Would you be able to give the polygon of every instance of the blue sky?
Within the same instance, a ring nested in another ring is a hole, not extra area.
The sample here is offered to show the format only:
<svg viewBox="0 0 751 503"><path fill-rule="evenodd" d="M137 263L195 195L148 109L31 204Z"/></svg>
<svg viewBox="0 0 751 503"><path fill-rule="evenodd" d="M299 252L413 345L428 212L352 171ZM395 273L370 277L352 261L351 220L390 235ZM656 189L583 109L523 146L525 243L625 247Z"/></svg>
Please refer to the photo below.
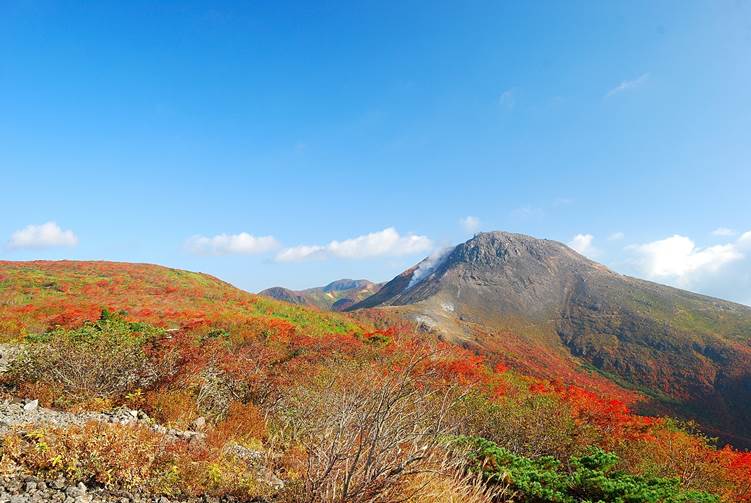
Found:
<svg viewBox="0 0 751 503"><path fill-rule="evenodd" d="M323 284L340 276L386 280L439 247L465 240L476 230L510 230L570 243L616 270L751 304L751 213L751 3L738 1L518 2L94 2L10 0L0 6L0 259L73 258L152 262L211 273L251 291L278 284L298 288Z"/></svg>

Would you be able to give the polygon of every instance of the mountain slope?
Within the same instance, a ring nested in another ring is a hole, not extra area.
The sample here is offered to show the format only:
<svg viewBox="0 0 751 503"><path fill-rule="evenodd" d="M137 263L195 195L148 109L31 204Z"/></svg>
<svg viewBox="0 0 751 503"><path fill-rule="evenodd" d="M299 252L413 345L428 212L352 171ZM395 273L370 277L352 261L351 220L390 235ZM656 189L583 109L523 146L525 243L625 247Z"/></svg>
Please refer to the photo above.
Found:
<svg viewBox="0 0 751 503"><path fill-rule="evenodd" d="M131 318L169 328L213 322L232 323L237 324L260 318L285 321L301 328L312 334L362 332L360 326L342 315L309 310L246 292L209 275L153 265L95 261L52 261L8 262L0 261L0 339L7 340L41 332L55 325L75 327L86 320L97 319L102 308L112 311L125 310Z"/></svg>
<svg viewBox="0 0 751 503"><path fill-rule="evenodd" d="M569 372L592 371L648 394L652 399L641 406L646 412L666 411L699 420L710 430L748 445L751 441L751 308L620 275L582 256L560 243L512 233L481 233L437 259L426 260L391 280L376 294L351 308L378 307L397 311L440 332L449 339L500 355L513 365L553 379Z"/></svg>
<svg viewBox="0 0 751 503"><path fill-rule="evenodd" d="M59 327L19 344L2 344L3 364L20 354L22 365L1 368L4 400L0 407L5 485L14 493L24 484L33 498L60 496L64 490L41 492L26 483L30 474L43 480L63 480L68 495L83 481L97 498L104 485L121 499L136 490L140 499L226 500L265 502L320 499L320 492L294 485L332 470L329 494L343 494L344 474L378 463L410 478L358 482L361 491L379 490L390 483L387 498L378 493L367 501L421 500L423 492L429 501L463 501L482 488L480 480L457 486L454 472L436 473L436 457L448 466L486 471L488 481L541 480L537 487L511 487L521 500L547 491L540 501L560 501L558 489L581 498L604 498L601 484L656 498L688 502L695 490L710 492L723 499L703 495L700 501L751 502L751 459L748 454L715 446L674 426L668 419L637 417L613 394L545 382L516 372L461 347L439 344L403 321L389 325L384 318L323 312L249 294L208 275L143 264L64 261L60 262L0 262L0 312L2 343ZM568 462L587 454L587 488L579 486ZM363 457L352 446L362 445L364 427L372 424ZM406 455L412 459L410 471L401 470ZM162 330L135 321L148 321L171 330ZM430 272L424 263L412 277ZM607 473L591 477L601 465ZM620 458L617 471L609 469Z"/></svg>
<svg viewBox="0 0 751 503"><path fill-rule="evenodd" d="M342 311L372 295L378 291L381 285L373 283L367 280L360 280L342 279L330 283L325 286L296 291L280 287L273 287L259 292L259 294L279 300L301 305L314 306L326 310Z"/></svg>

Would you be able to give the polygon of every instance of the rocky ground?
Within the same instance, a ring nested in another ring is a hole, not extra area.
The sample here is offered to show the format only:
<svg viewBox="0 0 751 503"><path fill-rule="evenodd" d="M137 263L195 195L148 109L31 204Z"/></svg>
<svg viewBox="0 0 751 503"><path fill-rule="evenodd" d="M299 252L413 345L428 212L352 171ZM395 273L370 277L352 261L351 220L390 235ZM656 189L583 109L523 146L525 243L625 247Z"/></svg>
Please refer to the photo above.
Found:
<svg viewBox="0 0 751 503"><path fill-rule="evenodd" d="M162 496L152 496L108 491L101 488L89 488L82 483L75 485L68 485L63 478L50 481L45 481L31 476L16 476L12 477L0 477L0 503L35 503L48 502L71 503L126 503L130 502L145 503L170 503L175 502L216 503L235 502L234 498L219 498L207 497L187 499L173 499Z"/></svg>
<svg viewBox="0 0 751 503"><path fill-rule="evenodd" d="M205 420L201 417L192 424L193 430L176 430L157 424L142 411L124 408L102 413L89 412L73 413L41 407L37 400L14 398L0 401L0 439L12 429L32 425L46 424L61 427L84 424L90 421L125 424L141 424L170 437L199 441L204 437ZM218 503L236 501L232 498L219 498L207 497L187 499L168 498L164 496L133 493L112 492L101 487L88 487L82 483L73 485L62 478L54 480L42 480L36 477L21 474L0 476L0 503L52 502L73 503L115 502L120 503L130 502L155 503L189 502ZM0 344L0 374L6 370L8 362L17 351L17 346L9 344ZM236 455L251 462L259 461L261 454L241 446L235 445L231 447ZM284 484L271 473L259 467L260 473L272 485Z"/></svg>
<svg viewBox="0 0 751 503"><path fill-rule="evenodd" d="M0 477L0 503L17 503L50 501L68 503L119 502L149 502L168 503L180 501L191 502L218 503L235 501L234 497L220 498L207 497L187 499L177 499L151 495L113 492L100 487L87 488L84 484L70 485L62 478L55 480L41 480L35 477L20 474ZM156 423L142 411L125 408L120 408L110 412L100 413L89 412L73 413L53 410L39 406L37 400L21 399L13 399L0 402L0 438L14 428L29 425L47 424L62 427L74 425L82 425L90 421L99 421L123 424L143 424L156 431L171 437L199 441L203 439L204 433L200 431L170 429ZM262 464L263 453L235 444L229 447L236 456L254 465L258 470L259 479L276 488L282 488L284 483ZM202 430L205 424L202 417L193 423L195 430Z"/></svg>
<svg viewBox="0 0 751 503"><path fill-rule="evenodd" d="M54 480L40 480L34 476L18 475L0 477L0 503L18 503L51 501L64 503L123 502L148 502L169 503L177 501L215 503L236 501L232 498L220 498L207 497L187 499L177 499L151 495L115 492L99 487L88 488L83 484L71 485L62 478ZM13 399L0 402L0 437L15 427L21 427L25 425L46 424L63 427L73 425L82 425L89 421L99 421L124 424L144 424L157 431L172 437L199 441L205 435L199 431L185 431L170 429L154 423L143 411L122 408L106 413L83 412L74 414L40 407L36 400ZM231 446L235 455L251 462L258 462L262 454L238 445ZM263 476L270 484L279 486L284 484L271 473L261 470L258 477ZM199 429L204 423L199 419L194 425Z"/></svg>
<svg viewBox="0 0 751 503"><path fill-rule="evenodd" d="M17 503L50 501L68 503L119 502L150 502L169 503L173 501L220 502L233 500L210 498L187 500L171 499L165 497L113 492L97 487L87 488L84 484L70 485L64 479L46 480L20 475L0 477L0 503ZM36 400L13 399L0 402L0 437L13 428L26 425L47 424L63 427L73 425L81 425L91 421L99 421L124 424L144 424L155 430L175 438L199 439L203 437L203 433L196 431L183 431L171 429L155 424L147 415L140 411L123 408L107 413L86 412L74 414L40 407ZM197 425L202 425L200 420Z"/></svg>
<svg viewBox="0 0 751 503"><path fill-rule="evenodd" d="M12 427L28 424L48 424L61 427L76 425L82 425L90 421L98 421L123 424L133 424L137 423L146 425L155 431L165 434L172 438L199 439L203 437L203 433L199 431L181 430L171 429L155 423L144 412L125 408L119 408L109 412L99 413L89 412L73 413L53 410L41 407L36 400L22 399L13 399L0 402L0 435L7 433ZM198 430L205 422L200 418L194 423Z"/></svg>

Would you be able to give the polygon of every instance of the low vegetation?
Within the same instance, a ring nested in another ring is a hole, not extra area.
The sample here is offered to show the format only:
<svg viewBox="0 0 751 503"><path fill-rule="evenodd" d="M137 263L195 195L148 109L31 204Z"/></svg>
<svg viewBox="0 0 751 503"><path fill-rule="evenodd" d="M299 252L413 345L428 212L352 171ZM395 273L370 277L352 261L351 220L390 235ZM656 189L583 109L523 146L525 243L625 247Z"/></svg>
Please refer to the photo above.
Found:
<svg viewBox="0 0 751 503"><path fill-rule="evenodd" d="M734 502L751 501L751 453L718 447L715 441L698 433L694 425L633 414L624 402L595 390L527 376L461 348L443 343L401 321L367 313L354 317L310 311L245 294L226 294L215 279L199 275L172 278L183 292L170 303L162 299L171 295L153 277L140 278L150 284L127 296L129 271L115 268L102 287L84 269L64 268L66 274L42 278L50 291L28 290L33 299L18 300L10 315L4 308L1 317L7 340L22 341L22 348L2 378L6 396L37 399L42 406L71 411L143 410L150 419L132 424L92 421L79 424L36 423L15 426L3 437L0 469L4 474L31 473L44 478L64 477L70 481L165 496L230 495L245 501L330 503L361 502L571 502L575 501ZM85 309L59 293L68 289L87 296ZM14 272L13 282L30 280L37 272L21 269ZM161 275L165 270L144 268L136 274ZM50 308L49 298L59 299L66 307ZM90 309L88 303L98 302L106 308ZM193 429L189 437L174 433Z"/></svg>
<svg viewBox="0 0 751 503"><path fill-rule="evenodd" d="M41 397L44 405L73 410L125 406L146 411L158 423L181 429L193 428L200 417L207 421L200 439L175 438L147 426L91 422L81 426L32 425L14 430L3 439L2 469L8 472L20 470L126 490L136 488L163 495L233 495L247 500L329 502L422 501L651 501L670 502L751 501L751 459L748 454L714 447L712 442L671 421L634 416L622 402L602 399L586 390L517 375L501 366L492 369L482 358L455 347L434 343L401 329L310 337L289 322L268 320L229 327L207 323L169 332L104 310L97 319L75 328L55 328L28 340L4 379L10 393Z"/></svg>
<svg viewBox="0 0 751 503"><path fill-rule="evenodd" d="M565 503L574 503L584 501L655 502L683 502L706 503L719 502L718 496L702 491L694 491L681 488L681 479L628 474L616 468L619 461L618 456L596 447L591 447L585 456L569 458L567 466L553 456L530 458L518 455L485 439L464 437L457 440L457 444L470 446L468 457L470 469L479 472L488 484L502 486L523 495L526 501L553 501Z"/></svg>

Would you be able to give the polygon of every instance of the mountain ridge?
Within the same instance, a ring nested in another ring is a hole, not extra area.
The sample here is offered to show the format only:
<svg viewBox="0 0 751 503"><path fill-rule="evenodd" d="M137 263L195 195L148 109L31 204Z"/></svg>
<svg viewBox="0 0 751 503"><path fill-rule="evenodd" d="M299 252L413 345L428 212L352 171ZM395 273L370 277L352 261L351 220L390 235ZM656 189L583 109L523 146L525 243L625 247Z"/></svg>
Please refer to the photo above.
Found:
<svg viewBox="0 0 751 503"><path fill-rule="evenodd" d="M306 306L313 306L324 310L343 311L352 305L377 292L382 284L375 283L365 279L354 280L345 278L333 281L322 287L316 287L300 290L294 290L278 286L259 291L259 295L267 296L283 301Z"/></svg>

